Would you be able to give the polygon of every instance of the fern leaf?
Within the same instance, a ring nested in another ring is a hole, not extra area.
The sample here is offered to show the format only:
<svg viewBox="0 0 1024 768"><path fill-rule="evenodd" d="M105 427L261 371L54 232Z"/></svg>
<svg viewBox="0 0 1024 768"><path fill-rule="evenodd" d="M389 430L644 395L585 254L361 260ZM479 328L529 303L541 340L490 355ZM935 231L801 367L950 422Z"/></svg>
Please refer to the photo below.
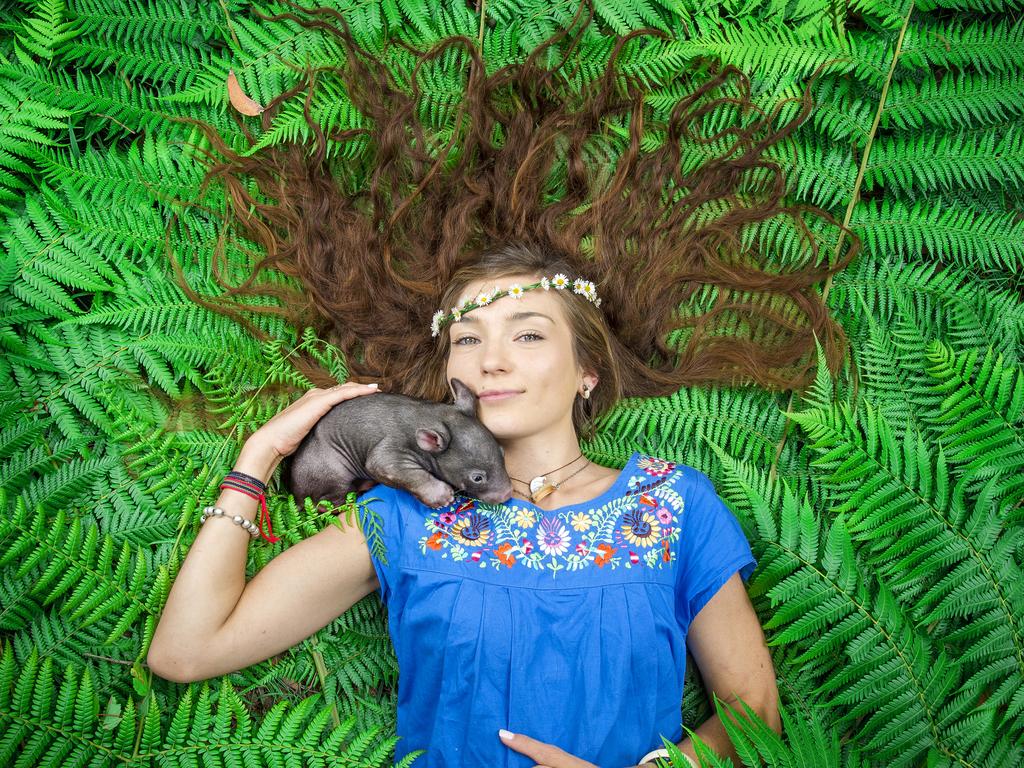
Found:
<svg viewBox="0 0 1024 768"><path fill-rule="evenodd" d="M951 260L966 268L1020 272L1024 267L1024 222L1016 221L1012 214L992 215L964 209L945 208L917 200L910 206L898 200L886 197L879 204L866 201L858 204L851 220L856 232L866 240L872 250L879 253L890 253L911 259L926 250L932 257Z"/></svg>

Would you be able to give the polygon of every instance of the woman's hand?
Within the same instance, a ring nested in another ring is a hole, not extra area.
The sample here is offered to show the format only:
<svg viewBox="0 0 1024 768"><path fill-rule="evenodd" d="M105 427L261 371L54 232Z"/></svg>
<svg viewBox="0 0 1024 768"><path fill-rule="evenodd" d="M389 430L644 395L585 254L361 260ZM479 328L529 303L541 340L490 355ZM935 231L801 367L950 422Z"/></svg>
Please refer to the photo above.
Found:
<svg viewBox="0 0 1024 768"><path fill-rule="evenodd" d="M536 764L533 768L599 768L594 764L574 756L554 745L542 742L525 735L517 733L510 738L502 737L502 742L510 748L534 760Z"/></svg>
<svg viewBox="0 0 1024 768"><path fill-rule="evenodd" d="M263 452L272 451L277 461L295 452L302 441L315 425L334 405L352 398L377 392L376 384L367 385L349 382L328 389L312 388L293 403L278 413L253 433L246 442L243 451Z"/></svg>

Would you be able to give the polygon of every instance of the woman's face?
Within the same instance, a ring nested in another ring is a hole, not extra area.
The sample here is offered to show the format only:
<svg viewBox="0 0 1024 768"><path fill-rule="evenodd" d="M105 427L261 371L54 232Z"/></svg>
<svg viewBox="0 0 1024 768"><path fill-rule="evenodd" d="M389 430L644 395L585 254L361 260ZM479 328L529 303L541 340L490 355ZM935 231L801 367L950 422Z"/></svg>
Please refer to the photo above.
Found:
<svg viewBox="0 0 1024 768"><path fill-rule="evenodd" d="M460 322L450 322L445 329L451 341L446 370L447 379L460 378L478 397L478 417L499 441L513 440L555 427L570 426L573 401L582 386L572 348L572 332L554 288L547 291L538 288L524 293L519 299L506 296L464 314ZM458 302L497 287L504 291L514 283L525 285L539 281L539 276L522 275L472 282L458 298ZM509 391L515 394L504 397L487 397L488 391ZM592 388L597 379L588 376L584 381Z"/></svg>

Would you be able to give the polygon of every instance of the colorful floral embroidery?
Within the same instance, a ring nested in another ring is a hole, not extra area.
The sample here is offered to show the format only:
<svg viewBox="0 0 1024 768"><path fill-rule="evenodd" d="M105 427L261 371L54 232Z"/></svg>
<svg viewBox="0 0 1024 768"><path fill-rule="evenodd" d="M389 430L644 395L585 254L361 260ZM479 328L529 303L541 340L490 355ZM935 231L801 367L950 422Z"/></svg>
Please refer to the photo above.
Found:
<svg viewBox="0 0 1024 768"><path fill-rule="evenodd" d="M524 509L520 509L516 511L515 522L521 529L528 529L532 527L536 521L536 516L534 510Z"/></svg>
<svg viewBox="0 0 1024 768"><path fill-rule="evenodd" d="M683 499L673 486L676 463L640 454L635 466L623 470L631 473L625 492L593 509L552 512L502 504L494 505L459 497L456 501L426 517L425 524L428 534L419 539L421 552L426 555L478 563L479 567L501 569L517 567L551 571L572 570L594 565L600 568L664 567L675 559L673 544L678 540Z"/></svg>
<svg viewBox="0 0 1024 768"><path fill-rule="evenodd" d="M574 513L571 518L571 522L572 526L575 530L580 532L588 530L592 526L592 521L589 515L585 513Z"/></svg>
<svg viewBox="0 0 1024 768"><path fill-rule="evenodd" d="M637 462L637 467L652 476L661 477L666 476L672 473L676 467L676 463L658 458L647 456L641 456Z"/></svg>

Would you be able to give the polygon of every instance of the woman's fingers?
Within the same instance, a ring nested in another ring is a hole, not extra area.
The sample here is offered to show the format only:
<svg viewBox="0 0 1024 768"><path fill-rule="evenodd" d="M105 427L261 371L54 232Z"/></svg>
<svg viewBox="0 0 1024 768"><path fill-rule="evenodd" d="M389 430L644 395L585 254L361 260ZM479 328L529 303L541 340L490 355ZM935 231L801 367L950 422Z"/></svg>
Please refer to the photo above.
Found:
<svg viewBox="0 0 1024 768"><path fill-rule="evenodd" d="M282 456L290 455L321 418L335 405L349 399L378 392L377 386L347 382L340 385L324 389L314 387L307 391L299 398L274 416L259 429L250 439L270 443L276 452Z"/></svg>

